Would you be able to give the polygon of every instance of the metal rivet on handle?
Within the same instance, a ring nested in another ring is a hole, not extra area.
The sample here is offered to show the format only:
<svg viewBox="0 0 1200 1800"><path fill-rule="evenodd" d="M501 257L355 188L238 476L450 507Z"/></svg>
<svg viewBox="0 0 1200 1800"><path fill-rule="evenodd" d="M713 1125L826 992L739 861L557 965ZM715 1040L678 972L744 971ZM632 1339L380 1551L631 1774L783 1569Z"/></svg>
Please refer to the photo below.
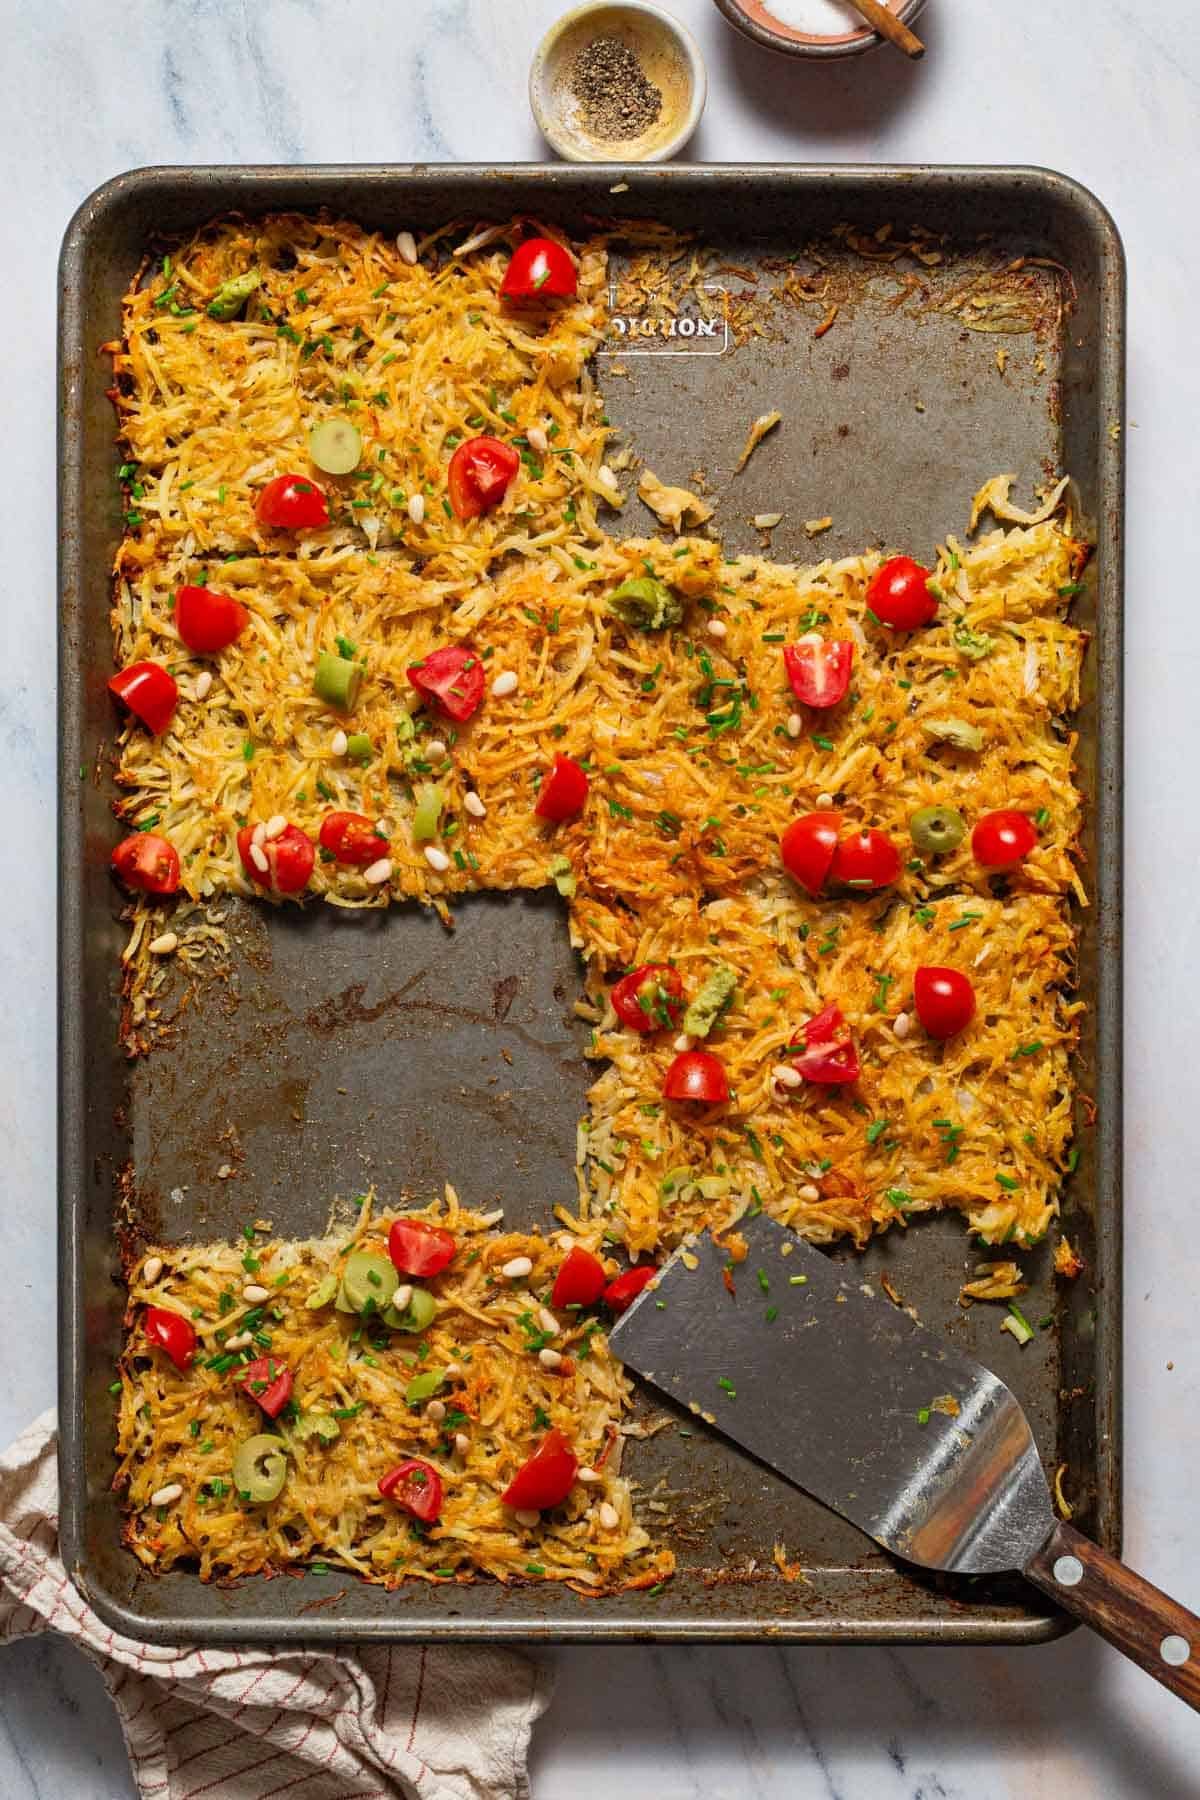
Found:
<svg viewBox="0 0 1200 1800"><path fill-rule="evenodd" d="M1159 1653L1163 1661L1172 1667L1179 1667L1187 1663L1190 1657L1191 1649L1188 1639L1176 1634L1169 1634L1160 1642Z"/></svg>
<svg viewBox="0 0 1200 1800"><path fill-rule="evenodd" d="M1066 1587L1072 1587L1080 1583L1084 1574L1084 1568L1079 1559L1072 1555L1063 1555L1055 1560L1052 1571L1054 1578L1059 1585Z"/></svg>

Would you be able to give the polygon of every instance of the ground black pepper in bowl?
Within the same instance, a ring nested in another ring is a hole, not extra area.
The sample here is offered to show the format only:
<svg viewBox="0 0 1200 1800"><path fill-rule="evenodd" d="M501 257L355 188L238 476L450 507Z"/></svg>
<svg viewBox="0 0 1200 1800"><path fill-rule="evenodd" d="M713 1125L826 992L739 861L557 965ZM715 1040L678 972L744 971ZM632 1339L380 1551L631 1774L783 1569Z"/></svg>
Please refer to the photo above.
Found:
<svg viewBox="0 0 1200 1800"><path fill-rule="evenodd" d="M572 90L580 105L584 125L595 137L616 141L637 138L658 121L662 108L662 91L649 81L635 52L616 37L599 37L588 43L577 55L572 71Z"/></svg>

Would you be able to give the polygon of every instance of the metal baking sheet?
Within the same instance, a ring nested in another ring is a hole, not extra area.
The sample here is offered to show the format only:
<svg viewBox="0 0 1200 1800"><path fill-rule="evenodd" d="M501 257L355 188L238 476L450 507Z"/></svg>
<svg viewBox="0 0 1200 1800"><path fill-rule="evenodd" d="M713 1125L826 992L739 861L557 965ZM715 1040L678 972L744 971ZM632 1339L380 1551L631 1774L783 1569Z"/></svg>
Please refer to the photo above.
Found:
<svg viewBox="0 0 1200 1800"><path fill-rule="evenodd" d="M472 1205L504 1200L516 1224L545 1221L554 1198L572 1193L575 1126L588 1077L570 1008L580 977L554 895L465 898L453 936L414 906L361 917L315 906L302 914L237 903L238 979L208 988L180 1018L172 1043L132 1064L118 1050L119 902L108 877L112 792L81 777L110 737L108 573L121 525L104 341L117 334L119 298L144 252L222 212L325 208L390 231L528 212L582 232L593 222L645 216L695 231L740 281L769 281L813 239L829 240L832 272L851 278L835 233L921 226L946 236L946 255L1035 258L1072 304L1028 339L969 332L955 315L885 304L851 283L833 328L817 338L811 309L775 312L764 335L726 342L613 339L600 366L610 417L666 480L703 468L724 497L717 524L735 548L757 548L751 514L785 509L772 549L779 560L812 560L802 520L833 513L816 554L844 554L874 541L923 547L964 524L970 491L988 473L1013 470L1024 493L1050 470L1069 469L1096 553L1077 606L1092 635L1078 738L1091 906L1081 915L1080 1167L1067 1186L1064 1223L1084 1254L1086 1275L1056 1294L1046 1245L1033 1256L1029 1312L1057 1320L1022 1353L985 1306L963 1314L954 1301L974 1255L957 1218L934 1218L873 1244L863 1270L886 1271L924 1319L994 1367L1022 1398L1049 1468L1062 1463L1079 1525L1113 1550L1119 1540L1120 1208L1120 810L1123 257L1114 225L1094 197L1061 175L1026 169L759 166L577 169L538 167L151 169L115 178L84 203L66 233L61 266L61 1530L68 1569L103 1618L134 1637L162 1642L403 1638L1034 1642L1063 1626L1020 1581L933 1579L884 1558L850 1527L718 1438L667 1431L634 1447L629 1467L661 1510L647 1515L678 1551L680 1574L660 1592L587 1601L558 1585L380 1589L327 1575L206 1587L186 1571L153 1578L120 1545L108 1385L121 1331L117 1211L130 1194L147 1229L171 1240L232 1234L250 1211L289 1235L319 1230L332 1192L431 1193L448 1177ZM776 406L787 422L732 490L726 482L752 416ZM615 528L646 532L654 523L635 503ZM787 1583L772 1562L777 1544L804 1575Z"/></svg>

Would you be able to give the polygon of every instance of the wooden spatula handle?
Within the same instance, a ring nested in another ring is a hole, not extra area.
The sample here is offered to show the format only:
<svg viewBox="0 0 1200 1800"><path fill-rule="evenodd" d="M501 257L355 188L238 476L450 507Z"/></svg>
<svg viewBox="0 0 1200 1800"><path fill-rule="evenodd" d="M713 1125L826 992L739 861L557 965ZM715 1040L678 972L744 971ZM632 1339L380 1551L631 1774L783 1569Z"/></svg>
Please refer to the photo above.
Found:
<svg viewBox="0 0 1200 1800"><path fill-rule="evenodd" d="M1200 1710L1200 1619L1065 1523L1061 1523L1023 1571L1031 1581L1196 1710Z"/></svg>
<svg viewBox="0 0 1200 1800"><path fill-rule="evenodd" d="M915 59L922 58L926 51L923 42L879 0L851 0L851 2L873 28L906 54Z"/></svg>

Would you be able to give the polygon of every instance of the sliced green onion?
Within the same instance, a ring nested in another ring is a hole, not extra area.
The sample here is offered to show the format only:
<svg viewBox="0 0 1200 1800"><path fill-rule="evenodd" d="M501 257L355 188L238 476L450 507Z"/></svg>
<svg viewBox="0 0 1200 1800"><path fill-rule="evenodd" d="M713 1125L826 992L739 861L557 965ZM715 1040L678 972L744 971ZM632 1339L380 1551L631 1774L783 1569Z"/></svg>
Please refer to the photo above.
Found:
<svg viewBox="0 0 1200 1800"><path fill-rule="evenodd" d="M435 784L423 784L415 793L416 804L412 824L412 833L414 841L419 843L431 840L438 835L441 813L445 803L444 789Z"/></svg>
<svg viewBox="0 0 1200 1800"><path fill-rule="evenodd" d="M314 674L314 691L323 701L339 710L348 712L354 707L362 680L361 664L328 652L320 652Z"/></svg>
<svg viewBox="0 0 1200 1800"><path fill-rule="evenodd" d="M309 455L313 463L324 472L334 475L346 475L355 469L360 461L362 450L362 435L350 421L342 419L330 419L322 422L311 430L308 440Z"/></svg>

